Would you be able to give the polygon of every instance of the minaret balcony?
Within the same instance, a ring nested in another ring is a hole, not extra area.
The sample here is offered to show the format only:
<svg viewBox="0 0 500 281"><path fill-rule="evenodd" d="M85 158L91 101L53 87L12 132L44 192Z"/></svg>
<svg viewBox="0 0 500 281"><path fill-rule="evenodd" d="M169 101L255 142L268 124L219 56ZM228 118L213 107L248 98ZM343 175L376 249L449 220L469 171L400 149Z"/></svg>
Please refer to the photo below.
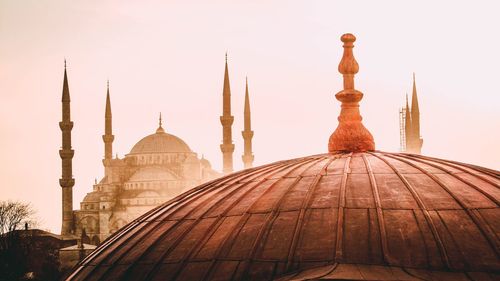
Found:
<svg viewBox="0 0 500 281"><path fill-rule="evenodd" d="M234 116L228 115L230 116L220 116L220 120L222 125L225 126L231 126L233 124L234 120Z"/></svg>
<svg viewBox="0 0 500 281"><path fill-rule="evenodd" d="M234 152L235 146L234 144L221 144L220 147L222 152L225 153L230 153Z"/></svg>
<svg viewBox="0 0 500 281"><path fill-rule="evenodd" d="M244 130L246 131L242 131L242 135L244 139L251 139L254 135L254 131L248 131Z"/></svg>
<svg viewBox="0 0 500 281"><path fill-rule="evenodd" d="M62 179L59 179L60 186L64 188L71 187L73 187L75 183L75 179L71 178L72 179L66 179L60 178Z"/></svg>
<svg viewBox="0 0 500 281"><path fill-rule="evenodd" d="M73 122L71 121L63 121L59 122L60 129L63 131L72 130L73 126Z"/></svg>
<svg viewBox="0 0 500 281"><path fill-rule="evenodd" d="M102 136L104 142L113 142L114 140L114 135L106 135L106 134Z"/></svg>
<svg viewBox="0 0 500 281"><path fill-rule="evenodd" d="M74 154L74 150L72 149L62 149L60 150L59 151L59 152L61 159L66 159L70 158L69 159L73 158Z"/></svg>

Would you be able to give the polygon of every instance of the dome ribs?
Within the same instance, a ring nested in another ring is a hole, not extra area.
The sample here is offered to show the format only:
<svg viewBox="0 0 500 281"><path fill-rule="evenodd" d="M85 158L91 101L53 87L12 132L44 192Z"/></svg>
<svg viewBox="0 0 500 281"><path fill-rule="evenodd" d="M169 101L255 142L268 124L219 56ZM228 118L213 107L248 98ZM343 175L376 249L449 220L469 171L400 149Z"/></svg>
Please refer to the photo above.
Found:
<svg viewBox="0 0 500 281"><path fill-rule="evenodd" d="M150 269L145 278L152 278L152 274L159 270L158 266L169 253L171 253L180 242L180 239L185 237L186 234L196 226L199 221L203 218L203 215L198 217L188 228L183 231L183 234L179 235L167 249L156 261ZM164 240L166 236L171 234L167 231L157 239L151 243L147 249L129 266L129 270L126 272L131 272L138 262L144 259L147 254L159 243ZM263 168L254 170L255 173L244 174L242 178L249 178L257 174L269 173L271 171L279 170L288 165L291 165L287 162L272 166L267 166ZM223 190L224 183L231 182L235 178L226 176L221 179L222 184L216 184L217 182L212 185L214 187ZM176 220L177 224L183 222L192 212L201 207L205 204L199 204L196 208L192 209L180 219ZM200 198L207 193L206 187L200 190L199 195L200 196L192 200ZM231 190L233 191L225 195L228 196L232 194L236 190ZM173 199L175 203L182 201ZM206 212L210 211L213 208L209 208ZM204 201L208 201L212 198L208 198Z"/></svg>
<svg viewBox="0 0 500 281"><path fill-rule="evenodd" d="M146 278L151 278L158 269L159 264L164 260L167 255L174 251L177 246L180 242L180 239L184 237L184 235L180 235L174 242L157 260ZM193 254L193 250L197 248L195 244L191 249L181 260L178 268L173 273L173 279L177 278L178 274L180 274L185 264L186 259ZM258 187L260 183L264 183L267 179L263 179L256 184L255 184L236 200L228 210L242 200L245 196L247 194L253 190L253 189ZM273 166L273 173L279 172L280 170L285 169L289 166L297 164L294 162L285 162L277 167ZM200 215L195 221L192 225L192 227L187 229L184 233L185 235L194 228L197 224L205 215ZM216 204L215 204L205 211L205 214L212 210ZM217 217L216 221L221 221L223 214L222 214ZM210 225L209 230L213 232L217 229ZM188 217L190 213L195 210L192 210L181 219L182 220ZM233 192L226 195L226 197L235 192L235 189ZM243 184L248 186L251 182ZM162 240L158 239L155 243L155 244ZM205 237L209 237L211 235L205 235ZM152 249L154 245L151 245L151 249ZM204 205L205 204L201 204L197 206ZM201 241L205 243L205 240ZM266 172L269 173L269 171Z"/></svg>
<svg viewBox="0 0 500 281"><path fill-rule="evenodd" d="M378 187L375 178L373 171L371 167L370 163L365 154L361 154L366 167L369 177L375 202L376 208L377 218L380 235L381 240L382 252L384 261L389 264L393 264L395 263L390 254L388 248L387 238L387 234L385 226L385 222L382 209Z"/></svg>
<svg viewBox="0 0 500 281"><path fill-rule="evenodd" d="M427 223L430 228L434 238L438 246L440 255L445 264L449 269L451 266L449 258L441 236L439 234L430 214L421 198L413 187L403 175L390 163L387 160L373 152L366 152L376 157L386 163L394 172L398 176L405 186L410 192L420 208L424 216Z"/></svg>
<svg viewBox="0 0 500 281"><path fill-rule="evenodd" d="M161 205L135 220L135 222L140 223L141 221L152 222L147 220L151 216L158 214L164 214L165 209L170 210L181 204L185 205L202 196L212 189L220 188L224 183L231 182L235 178L227 177L223 177L208 183L183 194L180 196L173 199L168 202ZM281 166L270 165L259 169L261 173L269 172L269 170L277 169ZM122 241L122 246L129 245L130 241L128 241L134 237L130 235L124 238L125 241ZM136 261L140 260L141 258L155 243L153 243ZM126 255L128 251L123 251L117 260ZM131 234L132 229L125 227L127 229L125 233L127 234ZM108 250L112 245L108 243L107 247L102 247L103 250ZM128 270L122 274L126 275L135 263L132 263ZM253 173L242 175L246 178L253 176ZM162 236L154 242L161 241L163 236ZM138 239L134 245L143 241ZM93 268L97 269L99 265L102 265L102 262ZM118 247L112 250L115 252L120 248ZM93 270L87 275L92 276ZM157 226L161 226L161 224L157 222ZM116 234L124 232L125 231L121 231ZM109 271L104 273L110 274ZM117 240L113 239L113 243ZM165 235L169 232L167 231ZM182 220L177 221L181 222ZM115 237L113 236L109 238Z"/></svg>
<svg viewBox="0 0 500 281"><path fill-rule="evenodd" d="M342 261L343 257L343 241L344 219L344 211L346 198L346 191L347 179L349 171L349 167L351 160L352 156L352 152L347 155L347 158L344 165L343 175L339 192L339 203L337 217L337 230L335 248L335 261L338 262Z"/></svg>
<svg viewBox="0 0 500 281"><path fill-rule="evenodd" d="M173 200L172 204L163 204L137 219L131 225L138 223L130 228L126 227L126 231L120 231L117 233L123 233L128 234L122 237L118 237L118 239L123 238L121 242L121 247L117 247L113 248L113 244L109 243L106 247L102 247L103 251L110 250L114 255L109 254L107 257L114 257L115 261L111 264L115 264L128 254L131 249L135 248L135 246L144 241L133 234L140 230L139 225L144 224L149 227L154 226L153 228L148 231L142 231L140 238L144 238L150 231L154 231L156 228L160 228L164 225L158 221L148 221L144 219L151 215L155 214L153 210L159 211L160 210L164 211L165 208L171 209L182 203L186 203L182 200ZM103 259L95 265L93 270L89 272L87 276L92 276L91 280L102 280L112 272L112 270L108 270L103 272L102 276L97 276L100 278L93 279L96 270L104 266L105 259ZM190 198L190 195L197 194L201 197L203 189L199 189L200 192L193 191L182 195L181 199ZM214 181L203 187L217 187L217 183L225 179L224 178ZM124 275L130 271L130 266L124 271L118 275ZM122 251L118 256L117 252L118 250ZM94 260L89 260L88 263L95 262ZM129 249L124 250L125 246ZM113 240L113 242L118 242L117 240ZM135 238L135 242L131 240ZM171 230L171 227L167 228ZM164 232L168 234L168 231ZM113 236L109 238L115 238Z"/></svg>
<svg viewBox="0 0 500 281"><path fill-rule="evenodd" d="M256 252L259 246L257 242L268 232L276 219L279 208L282 201L287 192L284 192L281 197L281 198L276 201L271 209L271 211L267 213L265 223L261 226L259 231L251 247L248 257L243 261L242 261L238 267L239 268L243 265L242 276L247 276L252 261L255 257ZM247 210L241 218L240 221L245 221L245 223L238 223L239 227L229 249L233 247L235 242L239 235L239 233L251 215L250 210L252 210L259 200L265 196L278 182L278 180L264 192L262 193L258 199L254 200L252 204L247 208ZM298 169L305 166L306 164L310 167L314 166L314 164L319 162L323 160L323 158L310 158L305 161L299 163L299 165L291 170L287 172L287 174L283 175L280 180L285 179L287 175L294 173ZM289 185L287 189L290 190L294 185L298 183L301 177L299 176ZM218 251L223 249L225 244L229 242L228 240L229 235L224 242L220 244ZM266 239L263 240L262 246L265 246Z"/></svg>
<svg viewBox="0 0 500 281"><path fill-rule="evenodd" d="M464 203L463 200L458 197L448 186L443 183L441 179L430 173L421 167L415 164L410 161L396 157L385 152L384 155L390 158L396 159L414 167L418 169L434 181L444 189L462 208L468 215L472 220L476 226L495 252L497 258L500 258L500 243L491 229L487 224L481 223L480 219L473 213L471 208ZM460 243L456 245L460 248Z"/></svg>
<svg viewBox="0 0 500 281"><path fill-rule="evenodd" d="M304 200L300 209L299 214L292 239L290 247L288 253L285 267L285 271L289 271L292 267L298 244L298 242L302 233L302 230L305 213L308 207L310 206L312 198L318 184L321 179L326 173L328 167L334 160L338 159L338 155L333 157L330 157L329 161L324 165L316 176L307 192L306 196Z"/></svg>
<svg viewBox="0 0 500 281"><path fill-rule="evenodd" d="M422 161L421 159L415 158L405 154L399 154L396 156L407 159L427 165L438 169L443 171L447 174L457 179L463 183L471 187L477 191L497 205L497 207L500 207L500 202L491 194L486 192L475 184L472 183L459 176L451 171L450 170L438 165L432 163L428 161ZM473 173L468 173L466 169L461 169L461 171L462 171L469 174L474 175ZM454 168L458 169L458 166ZM494 183L490 183L493 184L494 186Z"/></svg>
<svg viewBox="0 0 500 281"><path fill-rule="evenodd" d="M466 173L478 178L500 189L500 185L497 183L477 173L473 173L469 170L462 167L460 166L464 166L469 168L470 169L483 173L485 173L497 179L500 179L500 174L491 173L489 169L481 169L477 167L453 161L447 161L440 159L429 157L418 155L410 155L414 158L424 159L427 160L432 161L448 166Z"/></svg>
<svg viewBox="0 0 500 281"><path fill-rule="evenodd" d="M237 222L233 224L233 226L229 232L230 233L239 232L246 223L250 217L251 213L247 211L243 215L239 216L240 218ZM226 244L231 235L226 235L215 251L216 251L215 256L218 256L224 248L223 245ZM196 245L184 261L188 258L200 251L206 242L207 241L203 241ZM227 218L228 212L239 202L237 201L232 203L230 206L226 208L224 213L218 216ZM292 165L298 167L310 163L314 159L306 159L308 160L303 160L297 163L297 162L292 163ZM269 190L273 188L277 181L270 181L269 179L265 179L271 182L271 185L267 187L265 193ZM209 239L218 228L219 227L215 227L213 232L209 233L207 236ZM252 190L250 190L240 197L241 200L245 199L246 195ZM213 264L211 264L210 269L215 264L215 260L213 260ZM247 210L251 210L252 206L248 206Z"/></svg>

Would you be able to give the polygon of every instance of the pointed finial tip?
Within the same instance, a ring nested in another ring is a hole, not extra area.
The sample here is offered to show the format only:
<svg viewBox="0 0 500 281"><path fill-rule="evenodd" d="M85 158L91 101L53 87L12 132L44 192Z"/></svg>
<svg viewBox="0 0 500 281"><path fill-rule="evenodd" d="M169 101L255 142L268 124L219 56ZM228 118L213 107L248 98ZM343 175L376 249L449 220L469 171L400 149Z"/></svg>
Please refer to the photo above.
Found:
<svg viewBox="0 0 500 281"><path fill-rule="evenodd" d="M65 57L64 59L64 68L66 69L67 64L66 59Z"/></svg>
<svg viewBox="0 0 500 281"><path fill-rule="evenodd" d="M155 131L158 133L163 133L165 132L163 128L162 127L162 115L160 111L159 116L159 126L157 130Z"/></svg>

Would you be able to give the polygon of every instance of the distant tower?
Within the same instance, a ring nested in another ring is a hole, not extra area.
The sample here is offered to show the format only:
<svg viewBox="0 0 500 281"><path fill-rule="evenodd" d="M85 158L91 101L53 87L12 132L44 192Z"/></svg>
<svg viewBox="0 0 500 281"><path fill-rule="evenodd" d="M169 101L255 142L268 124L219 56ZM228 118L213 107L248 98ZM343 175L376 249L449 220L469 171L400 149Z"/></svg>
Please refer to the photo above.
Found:
<svg viewBox="0 0 500 281"><path fill-rule="evenodd" d="M75 181L72 174L72 159L74 155L74 151L71 145L71 131L73 127L73 123L70 117L70 96L66 68L66 62L65 60L62 99L62 120L59 124L62 134L62 148L59 152L62 162L62 176L59 182L62 189L62 220L61 235L65 236L73 234L74 226L72 194L72 188L74 185Z"/></svg>
<svg viewBox="0 0 500 281"><path fill-rule="evenodd" d="M104 162L105 165L109 164L107 160L111 160L113 155L112 146L112 144L114 140L114 136L112 133L112 116L110 99L109 86L109 80L107 83L106 108L105 106L105 133L102 137L103 140L105 145Z"/></svg>
<svg viewBox="0 0 500 281"><path fill-rule="evenodd" d="M223 173L226 174L233 172L233 154L235 146L232 142L232 126L234 118L231 114L231 97L229 77L228 71L227 56L226 52L225 61L225 72L224 76L223 97L223 113L220 117L220 121L222 125L223 129L223 142L220 146L223 157Z"/></svg>
<svg viewBox="0 0 500 281"><path fill-rule="evenodd" d="M406 96L406 104L402 112L402 117L400 120L400 122L404 123L404 134L405 135L401 134L402 142L404 138L405 147L402 147L402 151L409 152L407 153L421 154L421 149L423 144L423 140L420 136L420 118L419 109L416 86L415 78L415 74L413 74L413 81L412 98L411 109L408 103L408 96Z"/></svg>
<svg viewBox="0 0 500 281"><path fill-rule="evenodd" d="M249 98L248 85L248 79L246 79L245 99L244 110L244 131L242 131L242 135L244 139L244 153L242 158L244 165L244 169L253 167L254 156L252 153L252 140L254 133L251 129L251 115Z"/></svg>

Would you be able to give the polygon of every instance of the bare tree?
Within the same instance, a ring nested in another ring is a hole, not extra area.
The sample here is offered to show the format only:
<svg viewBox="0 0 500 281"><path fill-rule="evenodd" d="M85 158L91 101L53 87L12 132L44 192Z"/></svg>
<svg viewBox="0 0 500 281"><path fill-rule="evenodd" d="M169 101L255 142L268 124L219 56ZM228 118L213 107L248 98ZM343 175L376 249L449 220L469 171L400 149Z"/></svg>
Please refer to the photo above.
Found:
<svg viewBox="0 0 500 281"><path fill-rule="evenodd" d="M36 224L34 218L35 212L29 203L18 202L10 201L0 201L0 238L1 236L0 250L5 250L11 246L12 238L16 234L16 230L21 229L24 225L28 225L32 227Z"/></svg>
<svg viewBox="0 0 500 281"><path fill-rule="evenodd" d="M34 226L34 211L30 204L21 202L7 201L0 201L0 281L7 280L18 280L28 270L29 264L28 258L30 245L27 243L18 230L22 229L26 225Z"/></svg>

